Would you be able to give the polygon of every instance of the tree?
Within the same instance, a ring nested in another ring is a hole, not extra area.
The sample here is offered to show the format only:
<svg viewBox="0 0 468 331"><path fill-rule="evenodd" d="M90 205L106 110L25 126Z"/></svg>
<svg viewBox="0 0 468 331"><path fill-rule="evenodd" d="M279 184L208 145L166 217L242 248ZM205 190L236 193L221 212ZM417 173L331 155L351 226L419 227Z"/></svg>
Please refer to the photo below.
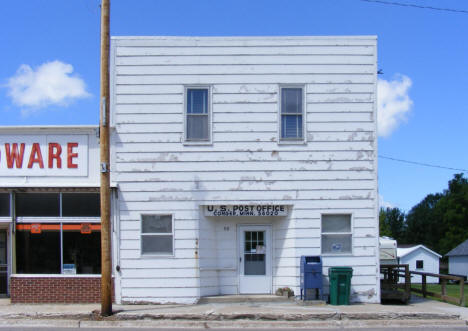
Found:
<svg viewBox="0 0 468 331"><path fill-rule="evenodd" d="M379 227L381 231L380 234L381 236L385 235L390 237L400 242L404 237L405 232L406 228L405 219L405 214L398 208L387 208L385 209L381 208L379 216Z"/></svg>
<svg viewBox="0 0 468 331"><path fill-rule="evenodd" d="M443 193L429 194L419 203L411 209L406 218L406 232L404 238L405 243L409 243L422 244L435 251L443 255L456 246L468 238L468 180L461 174L455 174L453 179L449 181L447 189Z"/></svg>
<svg viewBox="0 0 468 331"><path fill-rule="evenodd" d="M444 254L468 238L468 180L461 174L456 174L453 179L449 182L448 189L444 191L444 195L438 203L437 207L442 215L441 222L443 225L444 234L439 243L439 248L441 253Z"/></svg>
<svg viewBox="0 0 468 331"><path fill-rule="evenodd" d="M407 226L404 238L404 243L413 244L422 244L431 249L438 251L438 242L440 238L442 229L441 226L440 210L436 209L437 204L442 197L442 194L436 193L438 194L429 194L419 203L410 210L406 218L406 224Z"/></svg>

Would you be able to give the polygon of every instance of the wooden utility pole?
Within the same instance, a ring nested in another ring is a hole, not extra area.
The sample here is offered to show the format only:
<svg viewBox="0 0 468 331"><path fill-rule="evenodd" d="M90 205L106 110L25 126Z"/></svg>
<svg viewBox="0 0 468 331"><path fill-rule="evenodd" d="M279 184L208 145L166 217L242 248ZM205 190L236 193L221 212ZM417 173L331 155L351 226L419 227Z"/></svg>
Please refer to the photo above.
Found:
<svg viewBox="0 0 468 331"><path fill-rule="evenodd" d="M101 7L101 31L100 88L100 169L101 173L100 178L101 227L101 316L112 316L112 275L111 248L111 231L110 212L111 208L110 193L110 161L109 106L109 96L110 92L109 87L109 64L110 42L110 0L102 0Z"/></svg>

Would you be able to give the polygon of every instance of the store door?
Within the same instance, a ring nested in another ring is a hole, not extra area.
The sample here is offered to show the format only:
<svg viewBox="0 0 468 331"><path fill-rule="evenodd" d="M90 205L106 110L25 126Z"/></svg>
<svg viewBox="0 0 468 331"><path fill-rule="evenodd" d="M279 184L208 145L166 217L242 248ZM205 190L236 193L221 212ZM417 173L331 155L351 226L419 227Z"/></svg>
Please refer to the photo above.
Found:
<svg viewBox="0 0 468 331"><path fill-rule="evenodd" d="M8 271L7 248L7 231L3 229L4 230L0 230L0 297L2 296L6 296L7 294L8 282Z"/></svg>
<svg viewBox="0 0 468 331"><path fill-rule="evenodd" d="M271 231L271 226L267 225L257 226L240 225L239 228L239 269L240 273L239 278L239 294L271 294L272 284L272 278L271 255L272 250Z"/></svg>

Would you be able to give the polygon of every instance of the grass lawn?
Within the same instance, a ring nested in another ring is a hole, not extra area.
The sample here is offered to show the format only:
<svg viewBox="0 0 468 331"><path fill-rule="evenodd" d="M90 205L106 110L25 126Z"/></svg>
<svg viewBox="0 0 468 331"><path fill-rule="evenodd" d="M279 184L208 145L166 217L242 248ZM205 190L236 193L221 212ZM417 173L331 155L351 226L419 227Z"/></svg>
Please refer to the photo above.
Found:
<svg viewBox="0 0 468 331"><path fill-rule="evenodd" d="M446 287L447 296L458 298L460 297L460 285L456 284L447 284ZM441 294L441 285L439 284L427 284L427 291ZM464 289L465 302L465 306L468 307L468 284L465 284ZM411 284L411 287L421 289L423 285L419 284ZM412 295L415 295L422 296L422 294L414 292L412 292ZM441 301L440 299L428 296L429 298Z"/></svg>

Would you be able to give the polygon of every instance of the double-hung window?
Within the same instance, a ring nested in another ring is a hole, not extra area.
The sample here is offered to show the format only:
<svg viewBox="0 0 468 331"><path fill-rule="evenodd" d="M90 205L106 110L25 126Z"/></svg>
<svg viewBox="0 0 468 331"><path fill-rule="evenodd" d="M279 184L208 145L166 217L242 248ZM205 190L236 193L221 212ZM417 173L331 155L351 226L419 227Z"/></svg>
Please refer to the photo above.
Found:
<svg viewBox="0 0 468 331"><path fill-rule="evenodd" d="M280 141L304 141L304 88L300 86L289 87L280 87Z"/></svg>
<svg viewBox="0 0 468 331"><path fill-rule="evenodd" d="M351 214L322 214L321 227L322 231L321 240L322 254L348 254L352 253L352 235Z"/></svg>
<svg viewBox="0 0 468 331"><path fill-rule="evenodd" d="M141 255L173 255L173 220L172 215L142 215L141 234Z"/></svg>
<svg viewBox="0 0 468 331"><path fill-rule="evenodd" d="M209 142L211 137L210 126L210 95L208 87L188 87L186 90L185 113L185 142Z"/></svg>

